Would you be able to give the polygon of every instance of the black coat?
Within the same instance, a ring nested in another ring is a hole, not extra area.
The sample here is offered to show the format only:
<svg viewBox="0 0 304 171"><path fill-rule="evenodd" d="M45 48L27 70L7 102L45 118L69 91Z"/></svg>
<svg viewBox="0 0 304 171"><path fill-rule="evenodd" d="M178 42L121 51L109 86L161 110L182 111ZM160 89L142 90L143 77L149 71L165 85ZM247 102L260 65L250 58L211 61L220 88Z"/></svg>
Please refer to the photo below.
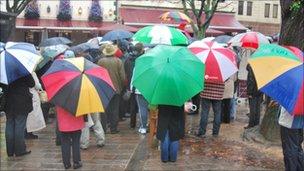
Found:
<svg viewBox="0 0 304 171"><path fill-rule="evenodd" d="M162 141L165 139L166 132L167 130L169 131L169 135L170 141L176 141L184 137L185 120L184 115L184 110L183 106L179 107L175 106L163 105L159 105L158 108L158 115L157 134L157 138Z"/></svg>
<svg viewBox="0 0 304 171"><path fill-rule="evenodd" d="M6 96L7 100L6 101L5 110L6 114L21 115L26 115L32 111L33 110L32 99L32 95L29 90L29 88L35 87L35 83L33 78L31 75L27 75L29 76L23 77L11 83L7 88L6 92Z"/></svg>
<svg viewBox="0 0 304 171"><path fill-rule="evenodd" d="M248 66L246 68L248 72L247 79L247 95L250 96L259 96L263 94L258 90L258 89L255 77L252 69L250 65L246 65Z"/></svg>

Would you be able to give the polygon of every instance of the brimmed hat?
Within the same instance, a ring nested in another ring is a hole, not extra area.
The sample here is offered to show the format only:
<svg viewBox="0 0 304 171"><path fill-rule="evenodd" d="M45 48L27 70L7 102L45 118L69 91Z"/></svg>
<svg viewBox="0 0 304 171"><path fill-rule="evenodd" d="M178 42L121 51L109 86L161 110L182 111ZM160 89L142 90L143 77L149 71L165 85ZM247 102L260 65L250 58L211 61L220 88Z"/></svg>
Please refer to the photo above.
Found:
<svg viewBox="0 0 304 171"><path fill-rule="evenodd" d="M102 53L106 56L113 56L117 50L117 47L113 45L109 44L105 45L105 46L102 51Z"/></svg>

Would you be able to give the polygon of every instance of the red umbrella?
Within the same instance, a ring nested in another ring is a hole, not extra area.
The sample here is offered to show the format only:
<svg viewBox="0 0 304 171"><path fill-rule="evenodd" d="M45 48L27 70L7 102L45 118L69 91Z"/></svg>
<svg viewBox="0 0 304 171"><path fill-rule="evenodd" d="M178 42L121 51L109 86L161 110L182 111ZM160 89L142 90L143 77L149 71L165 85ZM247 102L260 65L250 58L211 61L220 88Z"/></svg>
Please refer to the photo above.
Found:
<svg viewBox="0 0 304 171"><path fill-rule="evenodd" d="M294 54L303 62L304 62L304 52L299 49L299 48L292 46L282 46L288 49L289 50Z"/></svg>
<svg viewBox="0 0 304 171"><path fill-rule="evenodd" d="M238 71L236 60L236 55L233 51L229 49L224 47L217 43L212 41L196 41L191 44L187 47L206 65L205 78L206 82L223 82L236 72Z"/></svg>
<svg viewBox="0 0 304 171"><path fill-rule="evenodd" d="M246 48L251 48L256 49L258 48L260 44L269 44L269 42L267 38L262 34L258 32L245 32L247 33L242 33L235 36L227 43L230 44L233 46L238 46Z"/></svg>

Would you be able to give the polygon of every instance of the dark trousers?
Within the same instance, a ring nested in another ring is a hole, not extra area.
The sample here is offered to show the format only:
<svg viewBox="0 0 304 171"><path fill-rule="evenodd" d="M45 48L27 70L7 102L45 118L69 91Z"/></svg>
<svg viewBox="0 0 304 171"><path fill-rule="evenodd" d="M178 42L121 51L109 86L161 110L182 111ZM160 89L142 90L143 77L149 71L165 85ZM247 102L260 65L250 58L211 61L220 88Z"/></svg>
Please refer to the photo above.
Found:
<svg viewBox="0 0 304 171"><path fill-rule="evenodd" d="M61 147L63 163L64 165L68 165L70 164L71 150L71 146L72 148L73 157L73 161L74 163L78 163L81 161L80 148L80 142L81 130L77 131L71 132L61 132Z"/></svg>
<svg viewBox="0 0 304 171"><path fill-rule="evenodd" d="M45 121L47 122L49 117L49 111L52 106L52 104L50 103L41 103L41 107Z"/></svg>
<svg viewBox="0 0 304 171"><path fill-rule="evenodd" d="M304 168L304 153L301 145L303 142L303 129L291 129L281 126L280 128L282 145L284 158L285 168L286 171L302 171Z"/></svg>
<svg viewBox="0 0 304 171"><path fill-rule="evenodd" d="M221 100L214 100L203 98L201 100L201 107L202 107L200 123L199 133L203 134L203 136L206 132L206 128L208 123L208 117L211 104L213 109L214 114L213 129L213 135L218 135L219 133L221 121Z"/></svg>
<svg viewBox="0 0 304 171"><path fill-rule="evenodd" d="M230 99L223 99L222 102L221 119L222 123L230 123L230 119L231 107L231 100L233 99L228 98Z"/></svg>
<svg viewBox="0 0 304 171"><path fill-rule="evenodd" d="M136 115L138 111L138 107L136 99L136 95L133 93L132 93L129 100L130 104L129 102L130 106L129 105L130 109L130 126L131 128L135 128L136 126Z"/></svg>
<svg viewBox="0 0 304 171"><path fill-rule="evenodd" d="M253 127L257 125L259 125L260 121L260 114L262 99L263 96L261 95L257 96L254 96L250 98L249 99L249 106L250 110L249 119L249 125L247 126L252 127Z"/></svg>
<svg viewBox="0 0 304 171"><path fill-rule="evenodd" d="M23 154L26 150L25 138L24 137L25 130L26 124L27 114L22 115L6 114L6 126L5 133L6 141L7 155L10 156Z"/></svg>
<svg viewBox="0 0 304 171"><path fill-rule="evenodd" d="M119 94L115 94L109 103L109 104L106 110L106 115L107 119L110 124L110 130L112 131L116 131L117 129L117 127L119 119L119 112L120 100L120 96Z"/></svg>

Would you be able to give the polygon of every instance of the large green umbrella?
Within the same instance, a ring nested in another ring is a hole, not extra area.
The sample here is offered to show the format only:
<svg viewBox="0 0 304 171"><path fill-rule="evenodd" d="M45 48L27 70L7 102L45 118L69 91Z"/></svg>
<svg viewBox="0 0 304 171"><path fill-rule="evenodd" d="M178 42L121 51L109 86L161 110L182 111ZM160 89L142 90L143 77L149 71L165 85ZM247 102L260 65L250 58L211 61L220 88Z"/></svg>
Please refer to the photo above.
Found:
<svg viewBox="0 0 304 171"><path fill-rule="evenodd" d="M186 101L204 89L204 77L205 67L203 63L185 47L163 45L159 45L150 50L145 54L136 59L132 83L142 94L147 99L150 104L155 105L161 104L168 105L181 106Z"/></svg>
<svg viewBox="0 0 304 171"><path fill-rule="evenodd" d="M138 41L145 44L157 44L176 45L188 45L188 40L186 36L179 30L175 28L166 26L167 25L155 25L153 26L147 26L141 29L134 34L133 39L134 41Z"/></svg>

